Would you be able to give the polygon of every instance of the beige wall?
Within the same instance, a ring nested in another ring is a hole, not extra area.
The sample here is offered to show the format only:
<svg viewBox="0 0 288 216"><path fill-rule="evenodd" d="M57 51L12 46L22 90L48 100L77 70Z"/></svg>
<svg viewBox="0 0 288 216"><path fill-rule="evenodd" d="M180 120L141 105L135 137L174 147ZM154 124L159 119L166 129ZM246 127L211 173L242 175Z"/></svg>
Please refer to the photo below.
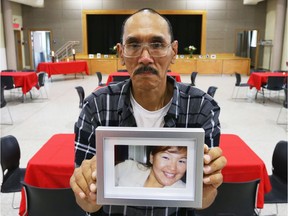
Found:
<svg viewBox="0 0 288 216"><path fill-rule="evenodd" d="M172 9L183 10L207 10L207 53L235 53L235 31L238 29L259 29L261 39L274 39L275 17L275 13L277 0L267 0L256 5L243 5L243 2L239 0L160 0L156 1L148 0L144 1L138 0L83 0L79 1L71 0L46 0L44 8L35 8L28 6L12 3L13 15L21 20L23 19L24 30L23 41L27 41L27 29L32 28L48 28L52 30L53 40L55 40L54 49L56 49L63 45L67 40L80 40L80 45L77 51L82 51L82 27L81 16L82 10L97 9L106 10L129 9L138 9L144 7L151 7L155 9L168 10ZM288 36L287 31L287 25L286 23L281 69L287 69L286 65L288 48L287 41ZM263 67L269 68L269 48L265 47L263 51L263 56L259 61ZM5 48L3 33L3 23L0 29L0 58ZM23 48L26 58L26 62L29 62L28 53L28 44L24 44ZM23 66L30 66L25 64L25 57ZM286 14L286 22L287 24L287 12Z"/></svg>
<svg viewBox="0 0 288 216"><path fill-rule="evenodd" d="M235 53L235 34L237 29L258 29L261 35L265 35L265 24L266 2L262 2L255 5L243 5L243 1L239 0L159 0L155 1L151 0L86 0L79 1L71 0L45 0L45 8L35 8L28 6L22 6L23 21L25 29L34 28L48 28L52 30L53 38L55 40L54 49L56 50L60 47L67 41L72 40L79 40L81 45L77 48L77 52L82 52L82 25L81 18L82 10L96 10L139 9L145 7L150 7L161 10L207 10L207 28L206 53ZM25 45L26 59L27 63L27 56L28 47ZM27 33L24 31L24 37L27 37Z"/></svg>
<svg viewBox="0 0 288 216"><path fill-rule="evenodd" d="M7 69L6 49L5 42L3 18L2 10L2 6L0 3L0 9L1 7L0 14L0 70ZM20 24L18 29L16 30L20 30L23 25L22 16L22 7L20 4L16 3L10 2L12 10L12 19L16 22ZM23 52L22 54L23 64L23 68L25 65L25 57ZM21 38L23 38L23 32L21 32ZM22 50L24 50L24 46L22 46Z"/></svg>
<svg viewBox="0 0 288 216"><path fill-rule="evenodd" d="M24 42L24 38L23 31L21 29L23 26L22 12L22 8L21 4L16 3L12 2L11 1L12 12L13 20L15 20L15 22L19 23L19 28L15 28L14 30L19 30L21 34L21 42ZM22 66L23 68L27 68L25 61L25 56L24 52L22 52L22 56L23 64ZM22 46L22 50L24 50L25 46L23 44Z"/></svg>
<svg viewBox="0 0 288 216"><path fill-rule="evenodd" d="M274 40L275 25L276 19L276 10L277 0L268 0L267 3L266 23L265 32L265 40L272 40L272 44ZM286 21L284 37L283 48L281 63L281 70L287 70L286 61L288 61L288 46L287 41L288 35L287 31L288 20L287 15L288 17L287 9L286 7ZM269 68L270 49L272 50L271 55L273 55L273 49L269 48L270 47L265 47L264 50L263 64L264 68Z"/></svg>

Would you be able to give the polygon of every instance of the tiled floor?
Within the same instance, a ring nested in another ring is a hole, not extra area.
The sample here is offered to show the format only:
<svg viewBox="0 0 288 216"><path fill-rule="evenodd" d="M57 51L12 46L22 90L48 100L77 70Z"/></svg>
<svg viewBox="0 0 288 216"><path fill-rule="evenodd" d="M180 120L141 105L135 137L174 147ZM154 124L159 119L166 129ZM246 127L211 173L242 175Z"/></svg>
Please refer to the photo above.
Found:
<svg viewBox="0 0 288 216"><path fill-rule="evenodd" d="M25 167L28 161L35 153L53 134L60 133L73 133L73 125L80 111L78 107L79 99L74 86L80 85L84 87L86 95L96 88L98 81L96 75L85 76L83 80L79 74L76 78L70 75L59 75L53 77L53 81L50 80L46 82L46 87L49 97L48 99L40 99L45 95L44 88L41 96L35 88L33 91L33 101L28 94L25 103L21 103L17 95L12 95L8 92L5 93L10 111L13 117L14 125L1 125L1 136L12 134L17 138L20 144L22 154L20 166ZM228 75L221 76L217 75L211 76L198 74L196 81L196 86L202 90L206 91L210 85L218 86L215 97L222 109L220 117L222 128L222 133L231 133L239 135L259 156L265 162L269 175L271 172L271 159L273 150L276 143L280 140L287 140L287 125L279 125L275 123L282 104L285 94L281 94L279 100L278 95L272 94L265 104L263 105L261 95L257 101L253 100L255 91L246 91L246 89L240 89L238 96L245 97L249 96L249 99L239 99L235 100L231 99L235 81L235 77ZM11 206L12 194L1 194L1 215L6 216L14 216L18 215L18 210L13 210ZM261 215L270 215L276 210L274 205L265 205L261 212ZM279 207L279 216L287 216L287 205L282 203ZM1 110L1 122L8 121L6 107ZM282 121L287 121L287 110L284 110L281 117ZM183 82L190 82L190 76L181 76ZM16 193L16 203L19 203L20 197L20 193ZM245 81L249 78L244 76L241 81ZM104 75L103 81L108 77Z"/></svg>

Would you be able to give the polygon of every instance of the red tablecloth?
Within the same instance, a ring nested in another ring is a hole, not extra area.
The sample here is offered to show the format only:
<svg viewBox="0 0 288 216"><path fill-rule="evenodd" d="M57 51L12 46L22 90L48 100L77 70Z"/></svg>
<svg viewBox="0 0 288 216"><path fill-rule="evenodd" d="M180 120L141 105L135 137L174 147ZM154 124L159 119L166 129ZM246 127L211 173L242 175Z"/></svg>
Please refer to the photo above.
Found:
<svg viewBox="0 0 288 216"><path fill-rule="evenodd" d="M257 90L261 90L261 87L262 85L267 83L267 80L269 76L284 77L288 77L288 73L276 72L255 72L251 74L247 82L251 87L255 87Z"/></svg>
<svg viewBox="0 0 288 216"><path fill-rule="evenodd" d="M239 136L231 134L222 134L220 138L220 146L223 151L223 155L227 158L227 163L226 167L222 171L222 173L224 178L224 182L235 182L248 181L260 178L260 182L258 190L257 203L257 208L263 208L264 202L264 194L269 192L271 190L271 186L268 174L267 173L266 167L264 163L249 147Z"/></svg>
<svg viewBox="0 0 288 216"><path fill-rule="evenodd" d="M65 188L70 187L69 181L72 174L74 170L74 134L56 134L50 138L32 158L28 162L25 176L24 180L25 182L34 186L50 188ZM22 189L22 197L19 211L19 215L23 215L25 213L26 205L25 195Z"/></svg>
<svg viewBox="0 0 288 216"><path fill-rule="evenodd" d="M74 169L74 134L56 134L50 138L47 142L30 160L28 164L24 181L32 185L40 187L55 188L69 187L69 181ZM258 194L257 204L258 208L263 208L264 200L264 193L268 192L271 188L269 179L265 165L261 159L249 148L243 140L236 135L228 134L221 134L220 145L228 161L227 166L223 169L224 181L227 182L234 182L247 181L259 178L261 179ZM21 216L25 211L25 199L23 191L22 194L22 198L19 213Z"/></svg>
<svg viewBox="0 0 288 216"><path fill-rule="evenodd" d="M51 75L68 74L72 74L85 72L88 76L89 75L89 71L87 62L86 61L78 60L77 61L61 62L53 62L55 63L49 62L42 62L38 64L37 68L37 72L44 71L48 74L48 77L51 77Z"/></svg>
<svg viewBox="0 0 288 216"><path fill-rule="evenodd" d="M128 78L129 74L128 72L112 72L114 73L110 73L107 79L107 80L106 84L108 85L109 83L114 81L114 77L119 76L117 77L122 76L127 76ZM179 74L175 72L167 72L167 74L173 77L174 77L174 78L177 82L181 82L181 79L180 74Z"/></svg>
<svg viewBox="0 0 288 216"><path fill-rule="evenodd" d="M36 86L38 82L38 78L36 72L2 72L1 71L0 76L12 76L14 79L14 83L16 87L21 87L22 89L23 94L25 94L31 90L32 88Z"/></svg>

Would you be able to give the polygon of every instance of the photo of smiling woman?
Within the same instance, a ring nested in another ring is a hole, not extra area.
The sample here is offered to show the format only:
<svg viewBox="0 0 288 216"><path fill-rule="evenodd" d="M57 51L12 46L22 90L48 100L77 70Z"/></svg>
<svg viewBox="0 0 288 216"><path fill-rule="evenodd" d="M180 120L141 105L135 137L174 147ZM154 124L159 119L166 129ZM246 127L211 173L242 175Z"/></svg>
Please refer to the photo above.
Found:
<svg viewBox="0 0 288 216"><path fill-rule="evenodd" d="M147 160L146 164L138 162L134 160L129 159L116 165L115 168L115 186L140 187L171 188L183 188L187 185L181 180L186 177L187 159L187 146L147 146Z"/></svg>

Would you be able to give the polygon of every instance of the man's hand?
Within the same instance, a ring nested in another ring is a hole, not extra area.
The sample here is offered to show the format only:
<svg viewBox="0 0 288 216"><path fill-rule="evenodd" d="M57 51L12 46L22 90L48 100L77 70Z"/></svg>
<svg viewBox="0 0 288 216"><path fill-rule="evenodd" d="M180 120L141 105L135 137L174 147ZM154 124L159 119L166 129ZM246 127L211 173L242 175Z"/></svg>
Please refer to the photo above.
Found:
<svg viewBox="0 0 288 216"><path fill-rule="evenodd" d="M222 155L222 151L220 147L216 147L209 149L207 145L204 145L204 166L203 187L203 193L202 208L206 208L210 206L213 202L217 194L217 188L221 185L223 181L223 177L221 171L225 166L227 162L226 158Z"/></svg>
<svg viewBox="0 0 288 216"><path fill-rule="evenodd" d="M72 189L74 192L76 199L76 201L80 207L84 210L88 212L95 212L97 211L102 207L96 204L96 194L97 190L96 183L97 182L96 175L97 171L96 170L96 157L95 155L92 159L83 161L80 167L76 168L75 169L73 174L70 179L70 185Z"/></svg>

